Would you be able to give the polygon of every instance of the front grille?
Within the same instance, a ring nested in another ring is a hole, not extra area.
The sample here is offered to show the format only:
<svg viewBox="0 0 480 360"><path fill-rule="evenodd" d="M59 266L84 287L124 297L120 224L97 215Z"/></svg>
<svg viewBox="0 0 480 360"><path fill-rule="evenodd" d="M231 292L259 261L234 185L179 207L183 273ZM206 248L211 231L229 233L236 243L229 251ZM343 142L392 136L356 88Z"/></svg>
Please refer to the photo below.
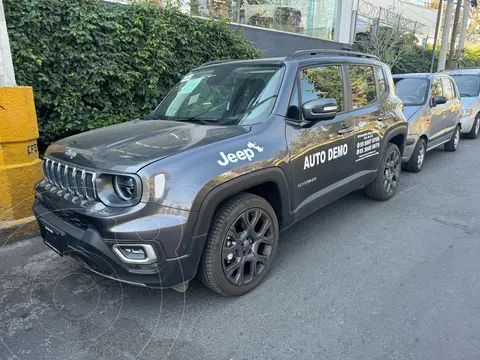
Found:
<svg viewBox="0 0 480 360"><path fill-rule="evenodd" d="M45 158L42 165L45 177L47 181L58 189L62 189L71 194L92 200L96 199L96 192L95 181L96 177L94 172L89 171L53 160Z"/></svg>
<svg viewBox="0 0 480 360"><path fill-rule="evenodd" d="M81 195L85 195L85 188L81 185L83 184L82 177L82 171L77 169L75 178L76 180L76 189L78 194Z"/></svg>
<svg viewBox="0 0 480 360"><path fill-rule="evenodd" d="M67 178L68 186L76 191L76 184L73 177L73 167L67 167Z"/></svg>
<svg viewBox="0 0 480 360"><path fill-rule="evenodd" d="M86 173L85 177L85 181L87 185L85 189L86 189L86 194L88 198L95 198L95 190L93 186L94 185L93 180L93 174L91 173Z"/></svg>

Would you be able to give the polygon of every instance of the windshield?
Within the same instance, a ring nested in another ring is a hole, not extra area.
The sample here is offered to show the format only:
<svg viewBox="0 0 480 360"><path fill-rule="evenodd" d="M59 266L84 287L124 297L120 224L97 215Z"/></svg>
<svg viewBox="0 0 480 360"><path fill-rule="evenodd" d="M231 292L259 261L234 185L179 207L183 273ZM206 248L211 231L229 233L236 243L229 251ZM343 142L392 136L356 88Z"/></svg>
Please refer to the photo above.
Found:
<svg viewBox="0 0 480 360"><path fill-rule="evenodd" d="M397 95L401 98L405 106L419 106L425 104L428 97L429 83L429 79L415 78L395 78L394 80L396 88Z"/></svg>
<svg viewBox="0 0 480 360"><path fill-rule="evenodd" d="M459 90L461 97L476 97L479 95L480 87L480 77L477 75L452 75L455 81Z"/></svg>
<svg viewBox="0 0 480 360"><path fill-rule="evenodd" d="M273 109L284 73L284 67L280 65L254 65L223 64L212 67L196 70L188 74L180 81L160 104L156 110L146 118L153 119L187 121L196 121L206 124L224 125L253 124L263 122Z"/></svg>

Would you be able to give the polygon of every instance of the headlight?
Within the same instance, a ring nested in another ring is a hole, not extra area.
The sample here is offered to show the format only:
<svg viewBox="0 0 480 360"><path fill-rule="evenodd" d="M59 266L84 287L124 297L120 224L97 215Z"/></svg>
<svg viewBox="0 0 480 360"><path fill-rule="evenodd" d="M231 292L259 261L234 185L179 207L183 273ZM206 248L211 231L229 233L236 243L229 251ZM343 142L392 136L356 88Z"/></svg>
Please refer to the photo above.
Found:
<svg viewBox="0 0 480 360"><path fill-rule="evenodd" d="M135 194L135 182L133 178L129 176L117 175L113 177L113 185L115 192L119 198L125 201L130 201L134 198Z"/></svg>
<svg viewBox="0 0 480 360"><path fill-rule="evenodd" d="M473 109L465 109L467 110L463 110L462 115L464 117L468 117L472 115L473 113Z"/></svg>
<svg viewBox="0 0 480 360"><path fill-rule="evenodd" d="M142 195L142 186L140 177L136 175L105 174L104 174L99 174L97 181L98 196L105 205L113 207L127 207L136 205L140 202Z"/></svg>

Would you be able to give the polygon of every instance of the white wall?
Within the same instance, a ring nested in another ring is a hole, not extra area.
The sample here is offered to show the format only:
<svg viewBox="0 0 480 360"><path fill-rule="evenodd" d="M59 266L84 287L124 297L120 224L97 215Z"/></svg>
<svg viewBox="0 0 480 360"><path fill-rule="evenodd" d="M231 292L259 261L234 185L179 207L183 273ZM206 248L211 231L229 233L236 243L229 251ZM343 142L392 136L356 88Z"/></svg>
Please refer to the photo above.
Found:
<svg viewBox="0 0 480 360"><path fill-rule="evenodd" d="M368 2L375 6L376 6L391 10L400 15L410 20L415 21L424 25L428 28L429 33L427 34L431 37L435 36L434 35L435 30L437 15L437 10L420 5L414 4L407 1L393 0L365 0Z"/></svg>
<svg viewBox="0 0 480 360"><path fill-rule="evenodd" d="M0 87L10 87L16 85L15 76L11 54L9 40L4 12L3 4L3 0L0 0Z"/></svg>
<svg viewBox="0 0 480 360"><path fill-rule="evenodd" d="M355 25L352 18L353 12L356 6L356 0L341 0L341 6L339 22L339 28L337 41L348 44L351 43L351 30Z"/></svg>

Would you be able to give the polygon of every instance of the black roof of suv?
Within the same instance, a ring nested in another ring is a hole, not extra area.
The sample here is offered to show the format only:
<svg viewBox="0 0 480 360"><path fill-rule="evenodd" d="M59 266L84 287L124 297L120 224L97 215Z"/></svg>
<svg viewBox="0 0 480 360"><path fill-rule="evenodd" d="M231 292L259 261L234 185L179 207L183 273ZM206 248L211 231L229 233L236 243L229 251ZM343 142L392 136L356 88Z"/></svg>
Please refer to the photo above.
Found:
<svg viewBox="0 0 480 360"><path fill-rule="evenodd" d="M37 185L34 211L47 244L59 253L72 255L93 271L107 277L137 285L185 290L189 280L198 272L203 282L214 291L226 295L241 295L251 290L263 280L271 267L277 250L280 231L345 194L364 186L368 197L385 201L394 195L399 180L402 153L407 133L407 122L402 111L403 104L396 95L390 70L376 58L365 54L327 50L298 51L288 58L211 62L189 72L171 91L155 110L144 119L131 121L66 138L50 146L45 155L44 165L45 179Z"/></svg>

